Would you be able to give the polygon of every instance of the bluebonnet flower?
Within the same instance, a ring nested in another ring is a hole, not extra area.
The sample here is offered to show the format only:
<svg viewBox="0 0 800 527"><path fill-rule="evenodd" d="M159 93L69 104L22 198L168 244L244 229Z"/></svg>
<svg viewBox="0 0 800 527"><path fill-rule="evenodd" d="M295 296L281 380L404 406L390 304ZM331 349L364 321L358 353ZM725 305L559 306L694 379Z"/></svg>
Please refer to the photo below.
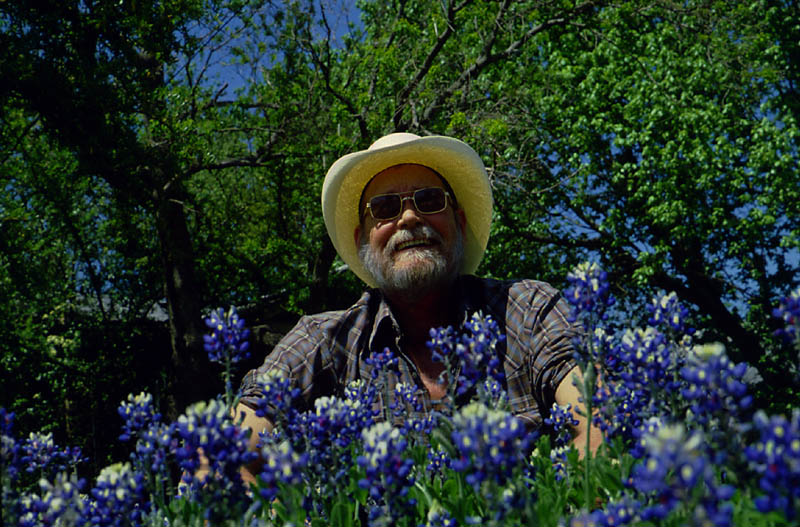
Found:
<svg viewBox="0 0 800 527"><path fill-rule="evenodd" d="M483 383L478 385L477 399L491 408L500 409L504 410L509 408L508 401L508 396L502 384L494 378L488 378Z"/></svg>
<svg viewBox="0 0 800 527"><path fill-rule="evenodd" d="M629 388L643 386L656 386L671 390L676 388L671 370L672 362L671 350L664 334L652 328L635 328L626 330L622 338L620 357L626 366L620 373L620 377L625 381Z"/></svg>
<svg viewBox="0 0 800 527"><path fill-rule="evenodd" d="M341 448L349 446L351 442L359 437L364 429L368 427L374 422L372 409L364 406L359 399L341 399L334 397L323 397L315 400L315 411L308 423L308 430L312 445L316 448L321 448L331 443Z"/></svg>
<svg viewBox="0 0 800 527"><path fill-rule="evenodd" d="M365 363L372 367L370 374L373 381L380 379L384 372L390 372L399 373L399 360L389 348L384 348L384 350L380 352L373 352L365 359Z"/></svg>
<svg viewBox="0 0 800 527"><path fill-rule="evenodd" d="M783 337L786 341L800 346L800 287L799 287L782 299L778 307L773 310L773 316L781 319L784 325L784 327L776 331L776 334Z"/></svg>
<svg viewBox="0 0 800 527"><path fill-rule="evenodd" d="M652 496L652 504L641 511L641 515L644 520L659 520L664 518L680 503L696 502L698 506L691 508L697 522L711 518L719 525L730 525L732 518L732 507L728 500L732 497L733 487L716 484L712 466L704 453L703 436L699 431L688 433L682 425L662 425L654 435L646 434L643 438L645 455L642 461L634 467L631 479L632 486L641 493Z"/></svg>
<svg viewBox="0 0 800 527"><path fill-rule="evenodd" d="M429 462L426 469L434 474L440 475L444 474L444 470L451 467L451 462L450 457L447 452L441 449L434 450L430 449L427 454L427 458Z"/></svg>
<svg viewBox="0 0 800 527"><path fill-rule="evenodd" d="M615 352L618 362L615 370L601 369L605 375L604 382L598 387L592 401L599 410L599 415L594 421L608 437L621 437L629 442L635 440L635 431L650 417L670 414L674 410L671 405L676 401L682 386L678 371L685 362L685 357L681 354L673 353L674 349L664 334L653 327L629 329L625 331Z"/></svg>
<svg viewBox="0 0 800 527"><path fill-rule="evenodd" d="M581 513L573 517L570 522L570 527L613 527L629 525L639 521L639 516L637 512L640 507L640 503L629 497L624 497L617 501L607 504L604 509Z"/></svg>
<svg viewBox="0 0 800 527"><path fill-rule="evenodd" d="M26 467L26 471L30 473L37 471L46 476L50 476L73 468L84 460L82 456L80 448L76 447L61 449L54 443L52 433L31 432L22 446L22 456L21 461Z"/></svg>
<svg viewBox="0 0 800 527"><path fill-rule="evenodd" d="M148 471L152 474L158 474L167 469L166 464L168 456L177 448L177 441L174 436L174 426L158 422L154 422L146 429L140 433L135 448L135 452L132 457L139 471Z"/></svg>
<svg viewBox="0 0 800 527"><path fill-rule="evenodd" d="M483 481L493 481L501 485L511 477L514 468L525 466L530 444L530 439L524 427L519 420L507 412L491 409L481 403L470 403L452 417L453 427L451 437L459 457L451 459L451 465L454 470L465 473L467 482L478 492Z"/></svg>
<svg viewBox="0 0 800 527"><path fill-rule="evenodd" d="M553 402L549 417L544 419L544 423L552 428L555 438L555 446L565 446L571 441L571 428L577 426L580 422L574 416L571 405L569 404L563 406Z"/></svg>
<svg viewBox="0 0 800 527"><path fill-rule="evenodd" d="M308 463L308 455L295 452L288 441L284 440L277 443L268 443L261 448L261 456L263 462L259 478L258 492L265 501L270 502L279 496L279 483L291 485L302 483L302 471Z"/></svg>
<svg viewBox="0 0 800 527"><path fill-rule="evenodd" d="M153 399L151 395L142 391L139 395L128 394L127 401L123 401L118 408L118 412L124 421L123 426L123 432L119 438L122 441L126 441L137 434L146 429L153 423L160 421L162 415L157 412L153 405Z"/></svg>
<svg viewBox="0 0 800 527"><path fill-rule="evenodd" d="M607 316L604 309L614 304L615 299L611 293L606 272L601 269L597 263L583 262L567 275L568 287L564 293L566 299L572 306L571 321L584 320L584 327L590 330L589 318L594 317L600 320L605 320Z"/></svg>
<svg viewBox="0 0 800 527"><path fill-rule="evenodd" d="M555 470L555 476L557 481L563 480L567 475L567 471L568 453L572 448L566 445L552 447L550 451L550 460Z"/></svg>
<svg viewBox="0 0 800 527"><path fill-rule="evenodd" d="M359 486L367 491L374 504L369 513L370 524L388 524L408 514L408 509L416 503L407 497L408 491L414 482L411 472L414 464L413 460L403 457L408 443L399 430L386 421L377 423L363 431L362 436L364 447L363 454L357 458L357 462L365 471L365 478L359 481Z"/></svg>
<svg viewBox="0 0 800 527"><path fill-rule="evenodd" d="M702 424L707 424L710 418L720 419L726 422L743 414L752 405L752 396L747 395L747 385L742 381L747 371L747 363L733 364L726 355L723 344L716 343L696 346L689 355L687 365L680 369L681 377L687 382L681 393L691 403L692 418Z"/></svg>
<svg viewBox="0 0 800 527"><path fill-rule="evenodd" d="M433 506L429 511L426 518L426 523L420 527L457 527L458 523L456 520L450 513L439 506Z"/></svg>
<svg viewBox="0 0 800 527"><path fill-rule="evenodd" d="M409 414L408 408L413 412L421 412L423 409L423 404L416 396L416 389L413 385L409 385L404 383L396 383L395 388L394 399L390 406L394 416L399 417L405 416Z"/></svg>
<svg viewBox="0 0 800 527"><path fill-rule="evenodd" d="M326 471L310 472L309 476L315 480L311 487L318 497L324 497L329 492L335 492L348 476L353 462L351 444L359 439L363 431L374 423L375 412L370 404L366 404L360 399L342 399L335 397L322 397L315 400L315 411L299 413L287 424L287 436L296 452L308 454L308 465L325 467ZM351 389L351 393L356 395L363 392Z"/></svg>
<svg viewBox="0 0 800 527"><path fill-rule="evenodd" d="M760 476L759 485L764 494L755 500L756 507L763 512L775 510L783 512L788 520L796 519L800 496L800 410L794 409L789 419L781 415L768 417L763 411L756 412L753 422L759 435L759 440L745 449L745 454L752 467Z"/></svg>
<svg viewBox="0 0 800 527"><path fill-rule="evenodd" d="M475 313L462 327L463 331L459 334L451 327L431 329L427 346L432 352L432 359L445 363L449 370L455 369L457 373L455 384L457 396L462 396L474 387L481 384L488 379L493 379L500 383L504 382L505 374L502 368L497 348L505 339L496 321L489 315L484 316L479 313Z"/></svg>
<svg viewBox="0 0 800 527"><path fill-rule="evenodd" d="M82 513L85 506L80 492L86 483L75 475L70 475L63 472L57 474L52 482L44 478L39 480L40 493L23 495L21 502L22 515L19 519L19 527L71 526L82 524Z"/></svg>
<svg viewBox="0 0 800 527"><path fill-rule="evenodd" d="M239 317L234 306L226 312L221 307L213 311L205 320L206 325L213 331L210 335L204 335L204 346L211 361L223 363L227 360L233 363L249 358L249 331L245 326L245 321Z"/></svg>
<svg viewBox="0 0 800 527"><path fill-rule="evenodd" d="M14 412L7 412L5 408L0 407L0 489L5 489L7 484L13 483L17 476L20 468L21 460L20 452L22 447L13 435L13 430Z"/></svg>
<svg viewBox="0 0 800 527"><path fill-rule="evenodd" d="M216 398L207 403L199 402L189 407L175 425L175 434L182 442L175 452L180 467L184 472L183 482L190 483L194 482L194 474L200 466L200 449L207 459L211 475L219 475L231 482L237 483L241 481L238 468L254 459L256 454L248 451L247 446L250 431L239 427L234 423L228 407ZM207 483L200 480L200 484ZM207 479L213 479L210 475Z"/></svg>
<svg viewBox="0 0 800 527"><path fill-rule="evenodd" d="M299 388L291 387L291 380L278 370L271 370L265 373L259 374L256 381L260 389L260 395L256 400L255 412L257 416L269 419L275 426L284 427L296 412L294 405L300 394Z"/></svg>
<svg viewBox="0 0 800 527"><path fill-rule="evenodd" d="M686 323L689 316L689 312L687 308L681 304L675 292L663 293L653 298L646 308L650 314L648 322L651 326L658 327L667 327L679 334L694 334L695 330L687 326Z"/></svg>
<svg viewBox="0 0 800 527"><path fill-rule="evenodd" d="M394 422L402 422L402 429L405 434L410 437L414 436L416 437L427 436L433 429L436 425L437 419L437 414L432 414L426 415L422 414L424 406L417 396L418 389L414 386L403 383L396 383L393 402L389 405L394 417Z"/></svg>
<svg viewBox="0 0 800 527"><path fill-rule="evenodd" d="M104 468L100 473L94 488L90 492L93 499L88 505L84 514L93 526L123 527L129 525L139 525L149 510L148 496L145 486L145 478L143 474L132 469L130 463L118 463Z"/></svg>

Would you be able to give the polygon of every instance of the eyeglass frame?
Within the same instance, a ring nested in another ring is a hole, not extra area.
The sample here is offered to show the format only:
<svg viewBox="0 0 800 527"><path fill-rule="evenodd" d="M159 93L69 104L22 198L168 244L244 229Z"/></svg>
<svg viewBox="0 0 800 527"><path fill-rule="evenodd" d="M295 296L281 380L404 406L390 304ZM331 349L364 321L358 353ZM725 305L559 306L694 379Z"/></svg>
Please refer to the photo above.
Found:
<svg viewBox="0 0 800 527"><path fill-rule="evenodd" d="M431 215L440 213L446 210L449 202L451 206L454 206L454 199L449 191L442 187L431 186L418 189L411 191L399 193L391 193L379 194L371 197L365 204L364 210L361 216L363 219L368 212L371 217L377 221L391 221L401 216L404 210L404 201L411 200L417 212L424 215ZM417 192L423 191L432 189L441 190L444 194L445 198L443 208L437 211L427 212L421 211L417 205L415 198ZM391 217L385 218L376 218L373 213L371 205L371 201L376 198L384 196L399 196L400 200L400 206L397 214Z"/></svg>

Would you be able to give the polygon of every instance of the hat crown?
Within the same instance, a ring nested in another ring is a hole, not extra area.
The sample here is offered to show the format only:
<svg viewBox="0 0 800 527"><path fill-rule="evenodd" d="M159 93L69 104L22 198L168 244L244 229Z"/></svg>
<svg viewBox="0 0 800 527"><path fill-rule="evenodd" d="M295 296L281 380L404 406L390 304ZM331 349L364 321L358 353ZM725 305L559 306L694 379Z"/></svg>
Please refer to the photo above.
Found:
<svg viewBox="0 0 800 527"><path fill-rule="evenodd" d="M393 146L409 142L420 139L420 137L412 133L398 132L384 136L372 143L368 149L370 151Z"/></svg>

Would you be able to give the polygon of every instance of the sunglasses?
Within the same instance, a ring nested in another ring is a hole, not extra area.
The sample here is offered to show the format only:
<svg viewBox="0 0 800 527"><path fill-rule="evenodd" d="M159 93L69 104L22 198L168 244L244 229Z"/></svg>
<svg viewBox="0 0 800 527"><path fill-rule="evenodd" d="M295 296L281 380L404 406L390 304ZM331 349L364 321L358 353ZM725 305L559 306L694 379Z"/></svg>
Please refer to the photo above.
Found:
<svg viewBox="0 0 800 527"><path fill-rule="evenodd" d="M366 205L372 217L377 220L391 220L401 215L405 201L411 199L417 211L422 214L435 214L443 211L447 206L448 199L453 199L443 188L431 187L415 190L411 195L396 193L378 195L371 198Z"/></svg>

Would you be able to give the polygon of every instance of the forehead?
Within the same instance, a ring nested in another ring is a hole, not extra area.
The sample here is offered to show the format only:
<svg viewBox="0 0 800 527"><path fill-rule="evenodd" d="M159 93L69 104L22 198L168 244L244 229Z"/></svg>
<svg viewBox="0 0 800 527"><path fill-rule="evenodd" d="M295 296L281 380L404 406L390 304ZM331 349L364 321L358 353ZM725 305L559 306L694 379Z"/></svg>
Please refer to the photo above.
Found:
<svg viewBox="0 0 800 527"><path fill-rule="evenodd" d="M364 190L364 198L368 199L373 196L380 194L405 192L427 187L436 186L441 187L443 183L437 173L425 166L413 164L403 164L390 167L375 175Z"/></svg>

